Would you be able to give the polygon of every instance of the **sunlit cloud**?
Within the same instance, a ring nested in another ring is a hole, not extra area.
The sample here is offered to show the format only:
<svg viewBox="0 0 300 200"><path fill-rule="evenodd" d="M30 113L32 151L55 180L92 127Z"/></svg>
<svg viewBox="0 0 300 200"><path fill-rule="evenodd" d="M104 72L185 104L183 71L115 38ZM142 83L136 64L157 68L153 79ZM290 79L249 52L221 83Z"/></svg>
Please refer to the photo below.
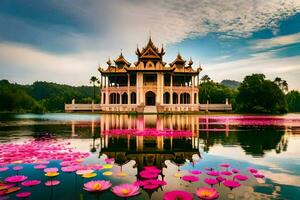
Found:
<svg viewBox="0 0 300 200"><path fill-rule="evenodd" d="M269 39L260 39L253 42L253 46L251 48L255 50L268 49L276 47L280 47L293 44L300 43L300 33L295 33L297 34L290 34L290 35L274 37Z"/></svg>

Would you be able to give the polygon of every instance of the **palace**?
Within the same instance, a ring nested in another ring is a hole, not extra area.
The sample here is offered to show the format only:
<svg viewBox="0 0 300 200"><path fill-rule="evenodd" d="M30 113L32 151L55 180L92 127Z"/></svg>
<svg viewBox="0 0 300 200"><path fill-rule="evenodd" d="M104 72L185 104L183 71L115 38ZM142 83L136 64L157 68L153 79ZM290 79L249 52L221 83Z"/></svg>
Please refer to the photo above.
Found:
<svg viewBox="0 0 300 200"><path fill-rule="evenodd" d="M167 64L163 59L165 52L164 47L158 48L152 43L151 36L146 46L142 49L136 48L137 61L133 64L129 63L124 57L122 52L118 58L114 60L114 66L110 59L108 59L106 69L100 66L98 70L101 74L101 100L100 107L102 111L113 112L127 112L150 113L185 111L200 111L198 95L199 74L202 70L200 66L195 70L191 59L187 62L179 53L173 62Z"/></svg>

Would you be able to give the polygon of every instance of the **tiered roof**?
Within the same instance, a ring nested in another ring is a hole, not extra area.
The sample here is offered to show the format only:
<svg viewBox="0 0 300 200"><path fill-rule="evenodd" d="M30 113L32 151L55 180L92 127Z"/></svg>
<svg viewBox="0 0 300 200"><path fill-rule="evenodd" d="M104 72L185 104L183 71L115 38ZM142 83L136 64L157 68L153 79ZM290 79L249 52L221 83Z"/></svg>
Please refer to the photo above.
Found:
<svg viewBox="0 0 300 200"><path fill-rule="evenodd" d="M100 67L98 69L100 73L126 73L130 71L167 71L181 73L198 73L202 70L199 66L196 71L192 68L193 62L191 58L190 59L187 66L185 61L179 52L177 56L173 62L168 65L163 61L163 56L165 55L165 51L162 45L160 49L156 47L152 41L151 37L150 37L146 46L140 50L137 46L136 52L135 52L138 57L138 61L131 65L131 63L126 60L122 53L119 56L115 61L114 59L115 66L113 66L111 61L112 60L108 59L107 64L108 66L106 70ZM159 63L161 64L159 69L155 67L150 69L144 68L142 69L138 67L141 62L143 62L145 67L149 61L153 62L154 64Z"/></svg>

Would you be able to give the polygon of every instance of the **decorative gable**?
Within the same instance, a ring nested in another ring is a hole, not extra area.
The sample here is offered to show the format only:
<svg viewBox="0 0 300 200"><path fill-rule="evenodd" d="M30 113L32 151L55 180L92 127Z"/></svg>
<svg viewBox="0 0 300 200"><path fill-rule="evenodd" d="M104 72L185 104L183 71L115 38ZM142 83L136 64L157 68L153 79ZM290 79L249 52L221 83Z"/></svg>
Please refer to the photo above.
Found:
<svg viewBox="0 0 300 200"><path fill-rule="evenodd" d="M156 51L154 51L150 46L149 48L145 50L145 52L139 57L142 58L155 58L160 59L160 57Z"/></svg>

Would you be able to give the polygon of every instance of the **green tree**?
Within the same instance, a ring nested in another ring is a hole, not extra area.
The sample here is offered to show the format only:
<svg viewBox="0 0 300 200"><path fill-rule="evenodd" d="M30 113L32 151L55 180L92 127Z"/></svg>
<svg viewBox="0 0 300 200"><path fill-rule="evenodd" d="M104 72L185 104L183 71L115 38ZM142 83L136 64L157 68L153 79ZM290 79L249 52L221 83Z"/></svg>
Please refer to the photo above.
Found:
<svg viewBox="0 0 300 200"><path fill-rule="evenodd" d="M286 100L288 108L288 111L291 112L300 112L300 93L297 91L293 90L289 92L286 95Z"/></svg>
<svg viewBox="0 0 300 200"><path fill-rule="evenodd" d="M200 103L205 103L208 101L211 103L225 103L226 99L226 98L232 102L236 93L236 90L230 88L221 84L217 83L212 80L206 75L201 79L201 82L199 88L200 92L199 93L199 97Z"/></svg>
<svg viewBox="0 0 300 200"><path fill-rule="evenodd" d="M96 83L99 83L99 81L97 77L93 76L90 78L90 83L94 84L93 85L93 100L95 100L95 89Z"/></svg>
<svg viewBox="0 0 300 200"><path fill-rule="evenodd" d="M238 93L235 100L237 110L242 112L261 113L283 113L287 112L287 107L284 94L277 84L272 81L265 79L265 75L261 74L253 74L250 76L246 76L238 89Z"/></svg>
<svg viewBox="0 0 300 200"><path fill-rule="evenodd" d="M51 112L60 112L64 111L64 107L65 103L70 103L74 97L76 102L83 103L89 103L92 101L93 93L93 87L87 86L83 86L75 87L67 85L40 81L36 81L31 85L22 85L9 83L7 80L0 80L0 111L19 112L42 112L46 111ZM98 102L100 101L100 91L97 90L95 93L96 98L95 101Z"/></svg>
<svg viewBox="0 0 300 200"><path fill-rule="evenodd" d="M280 78L281 77L277 77L274 79L274 83L278 85L280 89L284 92L288 92L288 85L287 81Z"/></svg>

